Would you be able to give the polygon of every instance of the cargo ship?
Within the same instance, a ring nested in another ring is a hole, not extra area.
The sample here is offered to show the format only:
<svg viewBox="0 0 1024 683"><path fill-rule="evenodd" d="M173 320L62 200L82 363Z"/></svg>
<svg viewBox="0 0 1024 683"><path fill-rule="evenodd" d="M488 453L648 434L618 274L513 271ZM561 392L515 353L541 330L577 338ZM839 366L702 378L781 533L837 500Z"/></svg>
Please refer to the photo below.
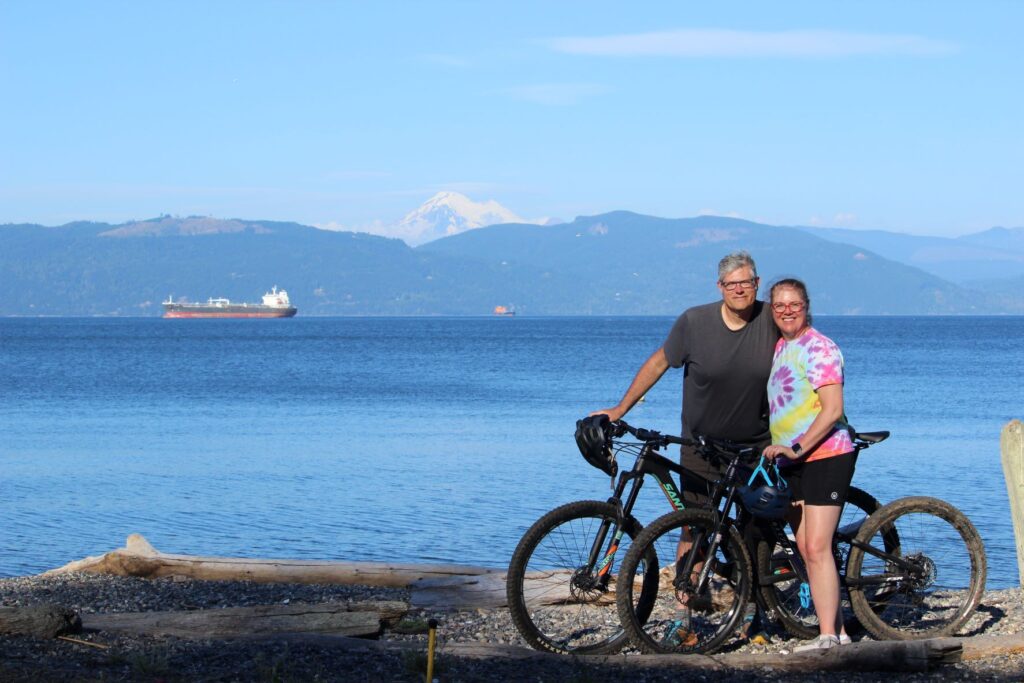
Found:
<svg viewBox="0 0 1024 683"><path fill-rule="evenodd" d="M497 316L515 316L516 314L515 310L513 306L508 306L508 307L499 305L494 308L493 314Z"/></svg>
<svg viewBox="0 0 1024 683"><path fill-rule="evenodd" d="M287 292L274 286L271 291L265 294L261 303L233 303L227 298L211 298L205 303L175 303L170 296L163 304L164 309L163 318L284 318L296 316L297 309L291 305Z"/></svg>

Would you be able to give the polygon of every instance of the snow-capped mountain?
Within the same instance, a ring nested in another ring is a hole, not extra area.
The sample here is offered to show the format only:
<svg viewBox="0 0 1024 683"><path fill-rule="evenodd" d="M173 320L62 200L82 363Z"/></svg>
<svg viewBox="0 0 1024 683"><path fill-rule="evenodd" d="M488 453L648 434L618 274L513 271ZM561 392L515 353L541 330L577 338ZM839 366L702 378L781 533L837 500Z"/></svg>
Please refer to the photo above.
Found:
<svg viewBox="0 0 1024 683"><path fill-rule="evenodd" d="M444 191L436 194L419 207L405 216L388 234L402 239L413 247L439 238L456 234L472 229L502 223L533 223L522 218L493 200L480 203L473 201L464 195L456 192Z"/></svg>

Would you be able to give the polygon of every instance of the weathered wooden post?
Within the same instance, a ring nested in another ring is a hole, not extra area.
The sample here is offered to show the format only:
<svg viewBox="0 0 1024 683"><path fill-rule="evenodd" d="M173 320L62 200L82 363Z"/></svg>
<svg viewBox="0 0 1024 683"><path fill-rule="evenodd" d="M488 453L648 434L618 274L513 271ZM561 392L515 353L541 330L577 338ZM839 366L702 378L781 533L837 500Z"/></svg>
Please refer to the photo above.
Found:
<svg viewBox="0 0 1024 683"><path fill-rule="evenodd" d="M1024 424L1019 420L1012 420L1003 429L1001 435L1001 458L1009 496L1009 500L1015 535L1020 584L1024 588Z"/></svg>

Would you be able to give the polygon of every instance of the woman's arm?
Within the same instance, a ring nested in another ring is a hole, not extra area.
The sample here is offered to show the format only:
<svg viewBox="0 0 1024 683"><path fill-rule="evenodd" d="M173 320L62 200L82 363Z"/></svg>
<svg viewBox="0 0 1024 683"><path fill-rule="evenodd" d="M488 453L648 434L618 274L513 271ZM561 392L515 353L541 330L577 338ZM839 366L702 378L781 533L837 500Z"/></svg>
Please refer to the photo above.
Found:
<svg viewBox="0 0 1024 683"><path fill-rule="evenodd" d="M796 455L790 445L774 444L767 447L763 452L766 457L773 459L779 455L795 460L801 457L812 450L831 433L836 423L842 416L844 411L843 392L843 384L832 384L819 387L816 391L821 405L821 410L805 433L799 438L802 454Z"/></svg>

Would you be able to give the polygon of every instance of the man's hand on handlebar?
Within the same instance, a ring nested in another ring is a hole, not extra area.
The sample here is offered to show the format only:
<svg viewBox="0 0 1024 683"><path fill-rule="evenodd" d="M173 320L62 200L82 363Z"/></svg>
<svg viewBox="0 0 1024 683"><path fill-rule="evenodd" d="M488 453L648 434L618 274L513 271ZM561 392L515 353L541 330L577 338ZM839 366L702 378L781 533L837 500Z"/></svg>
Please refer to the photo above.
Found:
<svg viewBox="0 0 1024 683"><path fill-rule="evenodd" d="M589 416L601 415L602 414L607 415L610 421L616 422L622 418L627 411L622 409L618 406L600 410L589 413Z"/></svg>

